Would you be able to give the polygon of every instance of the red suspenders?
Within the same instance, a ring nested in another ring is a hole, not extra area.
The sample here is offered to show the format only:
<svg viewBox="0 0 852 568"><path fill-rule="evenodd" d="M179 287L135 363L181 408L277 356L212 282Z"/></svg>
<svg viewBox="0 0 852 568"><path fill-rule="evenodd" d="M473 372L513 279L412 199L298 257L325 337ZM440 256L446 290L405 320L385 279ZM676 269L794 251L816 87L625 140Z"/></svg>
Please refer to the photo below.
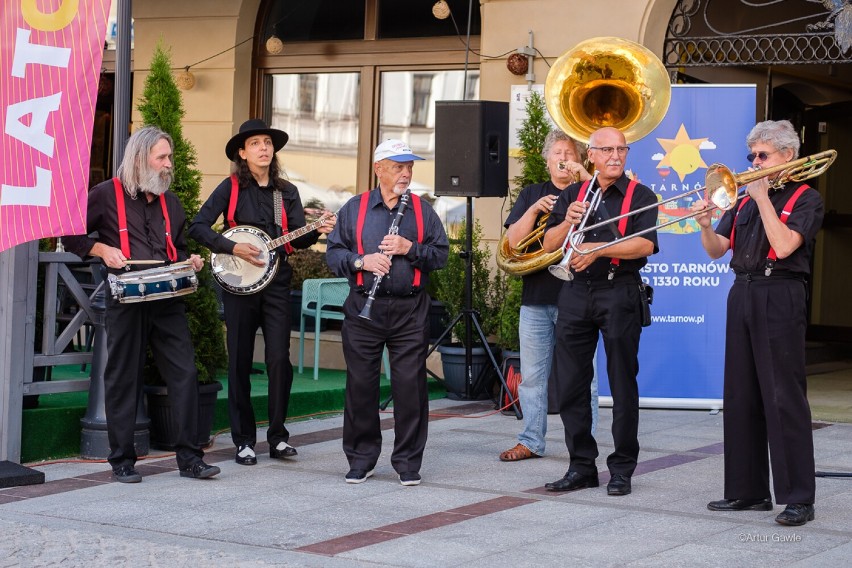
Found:
<svg viewBox="0 0 852 568"><path fill-rule="evenodd" d="M119 179L116 176L113 180L117 205L117 210L120 246L123 255L128 259L132 258L130 254L130 249L123 187ZM168 259L174 263L177 259L177 252L171 236L170 218L168 212L165 201L166 201L165 194L159 196L165 225L165 240Z"/></svg>
<svg viewBox="0 0 852 568"><path fill-rule="evenodd" d="M356 230L356 237L357 251L359 255L363 255L364 251L362 239L362 233L368 207L369 197L372 192L368 191L361 194ZM417 242L422 244L424 231L423 226L422 207L419 195L411 194L412 205L415 215L417 230ZM419 287L421 280L421 272L418 268L414 268L413 287ZM363 287L363 276L360 270L356 275L356 283L359 287Z"/></svg>
<svg viewBox="0 0 852 568"><path fill-rule="evenodd" d="M238 199L239 189L238 179L236 174L231 174L230 178L231 182L231 190L226 220L228 228L233 228L237 225L234 218ZM287 212L282 198L281 215L281 220L282 235L289 232L288 227ZM284 244L284 250L289 255L295 251L289 242Z"/></svg>
<svg viewBox="0 0 852 568"><path fill-rule="evenodd" d="M622 205L621 212L621 216L625 215L629 212L635 188L638 183L636 180L630 180ZM583 201L591 180L586 180L581 187L576 201ZM622 217L619 221L618 226L618 230L622 237L625 235L627 224L627 217ZM612 258L610 264L610 273L609 278L611 279L614 272L620 263L620 258Z"/></svg>
<svg viewBox="0 0 852 568"><path fill-rule="evenodd" d="M792 212L796 202L801 195L805 191L811 187L806 184L802 184L791 196L785 204L779 217L779 219L785 226L789 217ZM750 196L745 196L738 206L733 220L730 238L730 247L733 253L735 243L736 223L736 219L746 202L750 200ZM770 275L775 263L777 259L777 254L771 245L767 256L766 269L766 276Z"/></svg>

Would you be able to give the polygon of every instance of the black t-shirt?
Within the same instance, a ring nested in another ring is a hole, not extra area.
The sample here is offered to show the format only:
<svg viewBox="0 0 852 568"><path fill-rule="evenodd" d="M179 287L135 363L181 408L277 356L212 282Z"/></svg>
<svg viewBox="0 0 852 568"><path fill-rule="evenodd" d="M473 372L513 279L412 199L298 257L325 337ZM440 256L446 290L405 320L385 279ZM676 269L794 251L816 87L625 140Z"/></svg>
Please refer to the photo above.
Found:
<svg viewBox="0 0 852 568"><path fill-rule="evenodd" d="M600 213L600 208L605 208L609 218L619 216L630 179L624 174L605 190L599 209L586 225L590 226L604 220ZM548 228L563 222L569 205L577 199L582 183L575 183L565 189L558 200L547 223ZM645 211L628 217L625 235L629 235L655 227L657 222L658 210L652 207ZM598 280L607 278L611 261L609 257L602 256L577 276L585 280ZM637 183L630 205L630 211L658 203L656 195L649 187ZM608 224L586 234L584 241L603 243L615 240L615 235ZM617 274L639 271L647 262L647 256L635 259L621 259ZM652 230L641 236L654 244L654 253L659 252L656 230ZM584 201L589 201L589 195L593 188L588 187ZM611 226L617 230L619 223L614 221Z"/></svg>
<svg viewBox="0 0 852 568"><path fill-rule="evenodd" d="M522 296L522 305L556 305L558 297L563 281L551 275L546 268L528 275L522 276L523 287ZM518 221L531 206L546 195L559 195L562 191L550 181L540 184L531 185L522 189L511 211L504 224L507 228ZM541 249L541 243L533 243L528 247L526 252L533 252ZM536 220L536 227L542 216L539 215Z"/></svg>
<svg viewBox="0 0 852 568"><path fill-rule="evenodd" d="M736 206L725 213L715 229L715 233L730 239L734 218L737 224L732 259L730 265L737 272L763 272L770 246L756 203L750 198L737 214L741 199ZM797 200L786 224L788 228L802 235L804 244L793 252L789 257L776 260L772 273L783 271L800 274L810 274L810 260L813 252L815 237L821 226L824 214L824 203L818 191L810 189L803 192ZM770 200L779 216L786 203L802 183L790 182L779 190L770 189L769 194Z"/></svg>

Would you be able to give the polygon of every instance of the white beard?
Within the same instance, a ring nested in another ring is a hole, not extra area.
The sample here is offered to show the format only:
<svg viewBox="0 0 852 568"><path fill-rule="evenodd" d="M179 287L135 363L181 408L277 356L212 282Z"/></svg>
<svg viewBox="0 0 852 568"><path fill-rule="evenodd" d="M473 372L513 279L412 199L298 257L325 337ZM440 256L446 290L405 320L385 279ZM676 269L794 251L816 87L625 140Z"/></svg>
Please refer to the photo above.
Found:
<svg viewBox="0 0 852 568"><path fill-rule="evenodd" d="M159 196L165 193L169 188L173 180L173 170L170 168L166 168L158 172L152 170L147 173L140 189L144 192Z"/></svg>

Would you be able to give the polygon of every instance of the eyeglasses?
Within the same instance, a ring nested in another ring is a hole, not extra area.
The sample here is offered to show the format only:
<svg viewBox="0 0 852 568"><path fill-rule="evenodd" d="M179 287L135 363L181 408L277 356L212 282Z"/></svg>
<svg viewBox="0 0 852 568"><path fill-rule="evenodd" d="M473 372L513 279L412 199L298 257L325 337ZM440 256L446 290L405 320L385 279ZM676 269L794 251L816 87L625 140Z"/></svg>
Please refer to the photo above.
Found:
<svg viewBox="0 0 852 568"><path fill-rule="evenodd" d="M609 156L615 151L617 151L619 155L626 155L630 148L629 146L607 147L591 147L590 145L589 149L596 150L600 151L604 156Z"/></svg>
<svg viewBox="0 0 852 568"><path fill-rule="evenodd" d="M756 158L760 158L761 162L767 160L768 156L778 152L774 151L766 153L768 152L749 153L746 157L748 162L753 162Z"/></svg>

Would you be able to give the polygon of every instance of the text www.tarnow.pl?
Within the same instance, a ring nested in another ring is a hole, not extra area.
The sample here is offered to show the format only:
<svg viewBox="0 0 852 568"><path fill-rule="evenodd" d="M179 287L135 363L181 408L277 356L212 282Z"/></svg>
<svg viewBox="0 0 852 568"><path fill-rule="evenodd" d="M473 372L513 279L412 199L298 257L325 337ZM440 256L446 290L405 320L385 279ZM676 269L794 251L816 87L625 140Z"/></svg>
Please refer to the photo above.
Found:
<svg viewBox="0 0 852 568"><path fill-rule="evenodd" d="M652 315L652 322L657 323L672 323L703 324L705 319L704 314L700 315Z"/></svg>

